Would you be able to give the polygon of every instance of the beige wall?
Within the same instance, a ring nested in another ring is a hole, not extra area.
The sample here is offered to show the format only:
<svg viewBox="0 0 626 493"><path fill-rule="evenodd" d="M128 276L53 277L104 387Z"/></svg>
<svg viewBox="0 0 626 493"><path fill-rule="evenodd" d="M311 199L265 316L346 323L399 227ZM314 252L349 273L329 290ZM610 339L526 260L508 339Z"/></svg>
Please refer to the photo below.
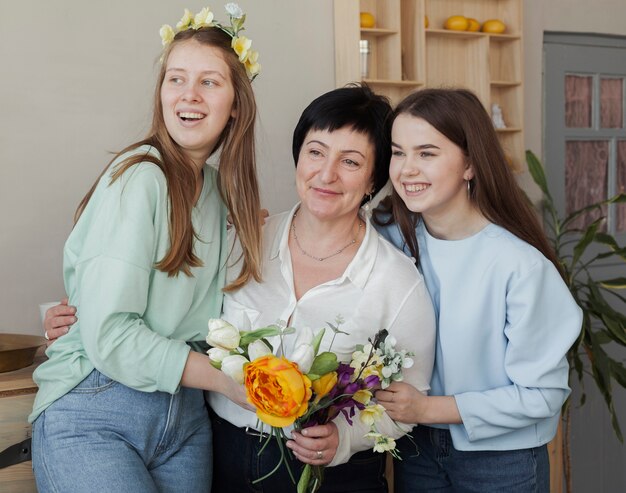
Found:
<svg viewBox="0 0 626 493"><path fill-rule="evenodd" d="M62 297L62 246L71 228L74 208L111 156L106 152L118 150L145 134L149 118L155 62L160 52L159 27L164 23L176 24L185 6L196 12L208 3L204 0L188 0L171 2L147 0L110 0L106 3L77 0L0 0L0 290L0 332L40 333L38 304ZM276 213L288 208L295 202L293 163L290 152L291 132L302 109L316 96L334 87L334 66L332 4L331 0L238 0L247 15L247 33L260 53L263 72L254 82L259 108L259 165L264 205ZM224 19L222 2L209 2L219 19Z"/></svg>
<svg viewBox="0 0 626 493"><path fill-rule="evenodd" d="M24 0L18 1L0 0L0 245L0 332L39 333L37 304L62 297L61 264L62 245L71 228L71 219L75 206L109 158L107 151L115 151L143 135L147 127L155 64L160 49L158 29L162 23L176 23L184 6L198 11L206 0L170 2L111 0L105 4L75 0ZM285 209L295 201L290 143L290 134L302 108L314 97L334 86L332 0L239 0L248 15L248 33L260 51L263 73L255 82L259 110L258 155L264 205L274 213ZM526 147L542 155L542 33L546 30L625 34L626 4L623 0L525 0L525 97ZM520 181L531 190L527 176L521 175ZM222 19L220 4L210 3Z"/></svg>

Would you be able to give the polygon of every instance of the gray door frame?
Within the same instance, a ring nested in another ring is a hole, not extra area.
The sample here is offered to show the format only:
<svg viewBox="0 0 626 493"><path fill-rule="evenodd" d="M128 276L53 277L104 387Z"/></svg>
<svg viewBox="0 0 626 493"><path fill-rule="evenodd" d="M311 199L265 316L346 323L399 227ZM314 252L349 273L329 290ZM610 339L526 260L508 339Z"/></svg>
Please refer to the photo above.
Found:
<svg viewBox="0 0 626 493"><path fill-rule="evenodd" d="M565 143L568 138L579 140L608 140L618 137L626 139L626 131L622 129L599 129L599 108L595 108L592 117L593 138L589 136L588 129L565 128L565 73L619 75L626 77L626 37L571 33L544 33L544 62L543 71L544 91L543 116L544 160L547 178L555 203L562 215L565 209ZM597 491L608 492L626 491L626 447L617 440L613 431L605 404L593 381L585 377L587 400L584 406L578 407L581 389L578 385L573 383L571 440L573 482L575 492ZM626 418L623 412L626 407L626 391L617 385L613 385L613 398L623 432L626 428ZM615 272L611 264L607 263L594 272L601 278L616 277L624 274ZM626 360L622 347L607 347L615 358ZM608 196L616 191L616 181L611 177L608 184ZM615 160L615 148L610 145L609 160ZM626 244L626 233L615 238L622 244ZM607 64L607 59L617 60ZM597 91L598 84L594 84L594 91ZM626 123L626 113L623 117Z"/></svg>
<svg viewBox="0 0 626 493"><path fill-rule="evenodd" d="M597 74L626 77L626 37L588 34L545 32L544 37L544 97L543 114L544 160L548 184L559 212L563 215L565 208L565 143L567 139L582 140L610 140L609 153L608 196L614 195L617 191L614 169L610 165L616 162L617 154L615 142L617 138L626 139L626 131L622 129L600 129L600 105L593 105L592 129L566 128L565 123L565 101L564 80L567 73L588 74L596 78ZM598 100L599 84L594 83L594 100ZM614 212L610 208L609 221L613 224ZM626 104L623 104L623 121L626 122ZM626 234L619 236L618 241L626 241Z"/></svg>

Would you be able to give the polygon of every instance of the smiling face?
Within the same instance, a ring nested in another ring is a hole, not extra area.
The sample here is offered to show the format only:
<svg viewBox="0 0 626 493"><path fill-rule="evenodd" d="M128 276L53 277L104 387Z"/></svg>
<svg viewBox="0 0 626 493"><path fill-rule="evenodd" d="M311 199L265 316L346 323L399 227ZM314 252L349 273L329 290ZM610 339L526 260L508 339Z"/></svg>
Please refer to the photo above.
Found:
<svg viewBox="0 0 626 493"><path fill-rule="evenodd" d="M234 91L230 70L223 57L220 49L191 40L186 40L173 47L167 60L165 75L160 92L165 125L169 134L187 156L200 167L213 151L218 140L229 120L235 113L233 106Z"/></svg>
<svg viewBox="0 0 626 493"><path fill-rule="evenodd" d="M333 220L356 215L364 196L371 192L374 166L374 147L366 134L358 133L347 126L331 132L324 130L312 130L307 133L299 153L296 172L296 186L302 204L301 211L310 213L320 220Z"/></svg>
<svg viewBox="0 0 626 493"><path fill-rule="evenodd" d="M392 156L390 166L390 177L395 189L410 211L421 213L427 222L431 218L443 218L449 214L458 214L469 209L471 205L467 191L467 180L473 179L473 170L468 164L462 150L437 130L424 119L401 113L394 121L392 131Z"/></svg>

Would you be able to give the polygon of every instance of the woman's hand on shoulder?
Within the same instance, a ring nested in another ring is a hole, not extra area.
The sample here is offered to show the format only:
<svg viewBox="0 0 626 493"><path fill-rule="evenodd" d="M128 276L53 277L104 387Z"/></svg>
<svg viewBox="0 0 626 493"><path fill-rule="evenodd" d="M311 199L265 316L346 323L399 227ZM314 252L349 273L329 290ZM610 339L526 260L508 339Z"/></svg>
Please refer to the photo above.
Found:
<svg viewBox="0 0 626 493"><path fill-rule="evenodd" d="M292 432L292 436L293 440L288 441L287 445L292 451L298 460L304 463L314 465L327 465L334 459L339 443L339 436L338 429L333 422L323 425L318 425L306 428L298 432Z"/></svg>
<svg viewBox="0 0 626 493"><path fill-rule="evenodd" d="M68 333L71 326L77 321L76 314L76 307L68 305L68 298L64 298L59 304L47 310L45 316L43 324L45 337L49 340L48 345L49 345L57 339Z"/></svg>

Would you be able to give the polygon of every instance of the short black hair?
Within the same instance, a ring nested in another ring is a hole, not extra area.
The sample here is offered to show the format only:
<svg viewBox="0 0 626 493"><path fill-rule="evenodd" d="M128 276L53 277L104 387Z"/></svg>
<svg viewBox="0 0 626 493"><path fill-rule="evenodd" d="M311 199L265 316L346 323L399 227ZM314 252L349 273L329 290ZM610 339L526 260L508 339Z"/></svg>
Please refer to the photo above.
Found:
<svg viewBox="0 0 626 493"><path fill-rule="evenodd" d="M392 110L389 100L385 97L374 93L367 85L352 84L345 87L339 88L326 93L312 101L303 112L296 126L293 136L292 149L294 161L297 167L298 157L306 135L312 130L319 130L331 132L346 127L351 128L355 131L367 135L375 150L375 157L373 173L373 196L387 183L389 176L389 166L391 154L391 122Z"/></svg>

